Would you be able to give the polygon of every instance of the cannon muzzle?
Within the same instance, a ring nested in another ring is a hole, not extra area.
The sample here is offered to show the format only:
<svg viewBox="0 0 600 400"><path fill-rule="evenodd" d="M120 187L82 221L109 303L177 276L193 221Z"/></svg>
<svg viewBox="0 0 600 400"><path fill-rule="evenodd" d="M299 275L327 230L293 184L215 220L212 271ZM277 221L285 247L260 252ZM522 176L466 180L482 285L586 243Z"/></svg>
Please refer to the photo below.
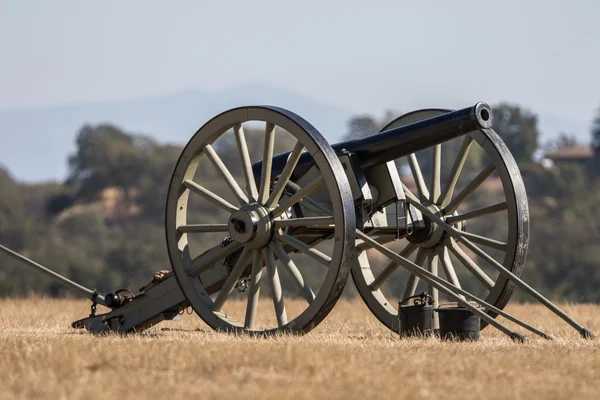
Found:
<svg viewBox="0 0 600 400"><path fill-rule="evenodd" d="M387 162L436 145L479 129L492 128L493 117L491 107L482 101L473 106L462 109L369 136L362 139L343 142L331 146L338 154L344 151L356 154L363 168L386 163ZM273 176L280 174L284 167L289 156L289 152L277 155L273 158L272 171ZM304 153L297 164L296 173L301 174L313 165L313 161L309 153ZM253 166L255 176L259 178L261 174L262 162L257 162Z"/></svg>

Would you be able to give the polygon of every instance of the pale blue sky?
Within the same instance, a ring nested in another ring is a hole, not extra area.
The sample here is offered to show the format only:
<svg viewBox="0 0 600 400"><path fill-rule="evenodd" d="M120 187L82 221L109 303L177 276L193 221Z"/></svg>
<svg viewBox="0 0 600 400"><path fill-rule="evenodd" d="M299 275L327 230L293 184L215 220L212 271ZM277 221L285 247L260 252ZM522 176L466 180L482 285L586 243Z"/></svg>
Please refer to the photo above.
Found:
<svg viewBox="0 0 600 400"><path fill-rule="evenodd" d="M429 106L460 106L478 101L513 100L536 111L589 122L600 101L599 1L330 1L270 2L250 1L101 1L59 0L47 1L0 0L0 109L125 99L176 92L194 88L216 91L242 84L261 82L305 94L329 104L356 111L382 112L384 108L405 109Z"/></svg>

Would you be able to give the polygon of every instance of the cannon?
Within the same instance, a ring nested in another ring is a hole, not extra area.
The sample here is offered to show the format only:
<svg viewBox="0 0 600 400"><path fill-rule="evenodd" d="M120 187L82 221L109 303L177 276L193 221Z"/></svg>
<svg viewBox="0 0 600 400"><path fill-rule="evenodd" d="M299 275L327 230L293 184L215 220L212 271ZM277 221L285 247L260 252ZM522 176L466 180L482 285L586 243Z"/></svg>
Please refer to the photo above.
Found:
<svg viewBox="0 0 600 400"><path fill-rule="evenodd" d="M371 136L332 145L307 121L286 109L270 106L246 106L225 111L204 124L187 143L175 166L168 190L165 218L166 243L172 267L134 294L128 291L103 294L84 287L0 245L0 249L93 300L91 316L72 324L93 332L141 330L175 316L189 306L205 322L216 330L255 335L310 332L326 317L341 296L350 275L361 298L379 321L394 332L400 332L397 304L415 296L420 284L432 298L434 306L453 301L481 318L482 326L493 325L514 339L523 340L524 336L496 320L498 314L545 338L551 337L502 310L518 286L590 339L594 334L579 324L521 279L529 240L529 215L525 187L515 160L493 128L493 110L483 102L460 110L424 109L402 115ZM97 314L96 303L112 308L107 314ZM437 313L433 329L439 329Z"/></svg>

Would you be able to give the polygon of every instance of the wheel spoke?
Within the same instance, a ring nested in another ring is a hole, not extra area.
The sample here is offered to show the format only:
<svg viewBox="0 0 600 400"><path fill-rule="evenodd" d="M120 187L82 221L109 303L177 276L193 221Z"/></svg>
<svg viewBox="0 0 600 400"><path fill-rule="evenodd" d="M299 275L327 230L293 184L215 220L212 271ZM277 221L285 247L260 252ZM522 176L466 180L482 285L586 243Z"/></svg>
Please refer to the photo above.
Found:
<svg viewBox="0 0 600 400"><path fill-rule="evenodd" d="M275 261L274 255L270 248L263 248L262 250L264 259L265 259L267 268L274 306L277 320L280 327L288 323L287 314L285 308L280 279Z"/></svg>
<svg viewBox="0 0 600 400"><path fill-rule="evenodd" d="M420 203L419 199L412 193L404 183L402 183L402 184L406 198L414 202Z"/></svg>
<svg viewBox="0 0 600 400"><path fill-rule="evenodd" d="M310 182L306 185L300 190L293 195L282 200L272 213L274 217L278 217L284 212L298 202L303 199L315 190L324 182L324 176L319 176Z"/></svg>
<svg viewBox="0 0 600 400"><path fill-rule="evenodd" d="M253 172L247 144L244 132L242 125L238 123L234 125L234 132L239 153L241 157L242 163L242 167L246 183L247 192L251 201L256 201L258 198L258 193L256 184Z"/></svg>
<svg viewBox="0 0 600 400"><path fill-rule="evenodd" d="M324 226L330 226L334 224L334 218L326 216L324 217L316 217L294 218L282 220L275 220L274 224L276 228L279 228L291 226L295 227Z"/></svg>
<svg viewBox="0 0 600 400"><path fill-rule="evenodd" d="M377 278L368 286L373 291L380 289L383 284L397 269L399 266L399 264L391 260L390 262ZM417 248L417 245L410 243L401 251L400 256L405 258L409 257Z"/></svg>
<svg viewBox="0 0 600 400"><path fill-rule="evenodd" d="M315 300L315 295L308 283L305 281L297 267L286 252L283 247L279 241L272 241L270 245L271 248L275 253L292 278L297 287L303 294L308 303L310 304Z"/></svg>
<svg viewBox="0 0 600 400"><path fill-rule="evenodd" d="M269 208L277 203L283 192L293 172L304 149L304 146L299 142L297 142L292 151L283 170L280 175L278 179L277 183L265 205Z"/></svg>
<svg viewBox="0 0 600 400"><path fill-rule="evenodd" d="M502 251L506 251L507 247L507 243L496 240L486 237L478 235L464 231L460 231L461 235L465 237L471 241L471 242L483 245L492 248Z"/></svg>
<svg viewBox="0 0 600 400"><path fill-rule="evenodd" d="M439 246L438 249L438 255L440 259L443 268L448 281L458 288L462 288L462 287L455 271L453 265L451 261L450 255L446 246Z"/></svg>
<svg viewBox="0 0 600 400"><path fill-rule="evenodd" d="M241 205L248 203L248 198L241 189L235 179L231 174L227 167L224 164L214 149L209 143L203 147L204 151L213 164L221 174L230 188Z"/></svg>
<svg viewBox="0 0 600 400"><path fill-rule="evenodd" d="M407 282L401 301L402 301L414 295L416 291L419 280L419 277L411 273ZM415 263L420 266L424 261L427 255L426 251L421 248L419 248L416 256Z"/></svg>
<svg viewBox="0 0 600 400"><path fill-rule="evenodd" d="M480 174L463 189L457 197L448 204L444 209L445 214L452 214L460 205L467 198L494 172L496 168L491 162Z"/></svg>
<svg viewBox="0 0 600 400"><path fill-rule="evenodd" d="M276 236L282 241L290 246L312 258L318 262L328 267L329 267L331 262L331 258L318 250L309 246L303 242L292 236L279 230Z"/></svg>
<svg viewBox="0 0 600 400"><path fill-rule="evenodd" d="M220 247L212 249L208 252L202 254L198 257L192 260L191 267L188 271L188 276L196 276L213 266L216 262L225 258L242 247L242 244L237 242L233 242L228 245L222 248Z"/></svg>
<svg viewBox="0 0 600 400"><path fill-rule="evenodd" d="M267 121L265 129L265 136L262 168L261 181L258 201L263 204L265 204L269 196L272 167L272 161L274 149L275 133L275 125Z"/></svg>
<svg viewBox="0 0 600 400"><path fill-rule="evenodd" d="M305 207L313 212L318 215L325 216L330 216L332 215L332 211L324 207L314 200L308 196L298 202L301 206Z"/></svg>
<svg viewBox="0 0 600 400"><path fill-rule="evenodd" d="M436 144L433 149L432 165L431 188L431 202L437 204L439 197L441 193L441 177L440 179L441 171L441 144Z"/></svg>
<svg viewBox="0 0 600 400"><path fill-rule="evenodd" d="M443 207L446 207L452 198L455 187L465 162L468 156L473 140L472 136L466 135L463 140L456 159L452 167L449 179L440 198L439 204Z"/></svg>
<svg viewBox="0 0 600 400"><path fill-rule="evenodd" d="M426 186L421 170L418 160L415 153L413 153L408 156L409 165L417 188L419 199L422 201L427 201L429 198L429 192Z"/></svg>
<svg viewBox="0 0 600 400"><path fill-rule="evenodd" d="M372 247L370 244L359 239L357 239L356 242L356 252L360 252L371 249ZM396 241L398 237L394 236L382 236L375 239L377 243L381 244L385 244Z"/></svg>
<svg viewBox="0 0 600 400"><path fill-rule="evenodd" d="M409 199L411 204L434 222L442 227L452 238L448 238L445 243L467 269L470 269L473 274L489 289L494 286L494 282L462 251L456 242L461 241L462 240L468 248L496 267L505 268L491 257L473 244L465 237L462 236L460 231L454 228L434 213L418 202L414 202Z"/></svg>
<svg viewBox="0 0 600 400"><path fill-rule="evenodd" d="M182 185L194 193L199 195L203 197L218 207L228 212L233 213L239 209L233 205L225 200L214 193L208 190L191 180L185 180Z"/></svg>
<svg viewBox="0 0 600 400"><path fill-rule="evenodd" d="M247 308L246 311L244 327L247 329L253 329L255 325L260 289L260 283L262 275L262 267L264 262L260 250L254 250L253 254L252 269L248 294Z"/></svg>
<svg viewBox="0 0 600 400"><path fill-rule="evenodd" d="M459 246L453 239L446 239L450 250L464 266L467 269L489 290L495 285L494 281L472 260Z"/></svg>
<svg viewBox="0 0 600 400"><path fill-rule="evenodd" d="M217 297L214 302L213 311L220 311L223 305L231 293L237 282L240 278L250 259L251 252L245 247L240 256L233 269L227 278Z"/></svg>
<svg viewBox="0 0 600 400"><path fill-rule="evenodd" d="M195 233L216 232L228 232L228 224L189 224L187 225L181 225L176 229L181 233Z"/></svg>
<svg viewBox="0 0 600 400"><path fill-rule="evenodd" d="M434 276L439 276L438 271L438 254L433 250L429 252L428 259L428 269ZM439 307L439 293L437 288L429 282L428 285L428 291L431 295L433 299L434 306ZM438 314L434 312L434 329L439 329L439 321Z"/></svg>
<svg viewBox="0 0 600 400"><path fill-rule="evenodd" d="M503 202L491 206L485 207L462 214L455 216L451 216L446 219L446 221L450 226L458 222L475 218L503 211L507 209L507 202Z"/></svg>

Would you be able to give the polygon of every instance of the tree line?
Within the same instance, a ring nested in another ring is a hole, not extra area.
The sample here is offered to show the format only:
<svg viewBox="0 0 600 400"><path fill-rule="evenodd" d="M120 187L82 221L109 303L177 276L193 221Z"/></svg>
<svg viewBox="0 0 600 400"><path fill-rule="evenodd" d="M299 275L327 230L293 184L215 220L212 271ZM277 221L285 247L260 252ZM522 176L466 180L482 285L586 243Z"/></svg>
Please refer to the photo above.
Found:
<svg viewBox="0 0 600 400"><path fill-rule="evenodd" d="M0 170L0 243L42 263L84 285L103 291L124 287L136 289L151 278L155 271L170 268L164 237L164 209L167 190L172 170L182 150L182 146L160 143L151 137L129 133L111 124L84 125L76 135L76 151L68 157L69 177L63 182L26 184L16 181L5 168ZM549 149L559 149L579 144L573 134L561 134L555 141L541 144L537 114L516 104L502 103L494 107L494 128L505 142L518 163L526 183L531 215L531 240L524 276L536 288L552 293L554 297L574 301L600 301L600 269L597 264L600 259L600 172L597 156L586 163L565 163L546 168L539 161L539 153ZM54 296L62 294L63 288L0 254L0 296L24 295L35 292ZM366 115L356 115L348 121L345 139L359 138L378 131L397 115L387 111L382 118ZM592 125L589 140L597 155L600 148L600 110ZM204 178L218 184L219 176L207 172Z"/></svg>

